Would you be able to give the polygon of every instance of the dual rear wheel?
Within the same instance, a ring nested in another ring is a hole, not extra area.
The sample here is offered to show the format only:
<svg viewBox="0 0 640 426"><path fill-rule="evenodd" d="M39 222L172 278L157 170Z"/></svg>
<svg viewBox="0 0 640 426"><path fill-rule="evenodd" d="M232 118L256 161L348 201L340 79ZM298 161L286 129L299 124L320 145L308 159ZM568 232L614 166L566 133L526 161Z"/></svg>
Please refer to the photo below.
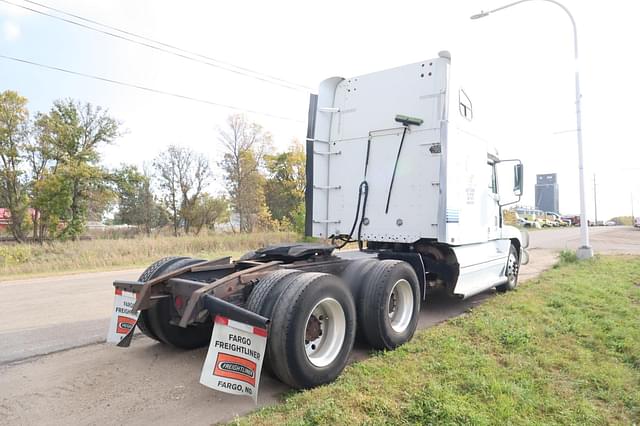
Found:
<svg viewBox="0 0 640 426"><path fill-rule="evenodd" d="M348 283L357 306L359 335L372 347L376 349L394 349L411 339L417 327L420 308L420 291L418 279L412 267L404 261L392 260L362 259L351 263L347 268L343 277Z"/></svg>
<svg viewBox="0 0 640 426"><path fill-rule="evenodd" d="M346 366L357 333L375 349L392 349L411 339L417 326L420 303L418 280L411 266L404 261L368 259L352 262L347 268L341 278L330 274L293 271L276 271L263 278L256 286L248 299L247 308L271 319L270 330L265 361L273 373L282 381L296 388L307 388L317 386L334 380Z"/></svg>

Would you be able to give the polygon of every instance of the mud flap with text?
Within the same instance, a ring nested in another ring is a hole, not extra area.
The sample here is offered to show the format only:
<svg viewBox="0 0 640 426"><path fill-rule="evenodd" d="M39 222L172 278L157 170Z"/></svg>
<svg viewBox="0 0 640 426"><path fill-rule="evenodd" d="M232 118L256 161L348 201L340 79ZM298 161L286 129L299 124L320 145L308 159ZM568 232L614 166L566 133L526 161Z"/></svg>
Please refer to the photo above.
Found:
<svg viewBox="0 0 640 426"><path fill-rule="evenodd" d="M232 394L250 396L257 403L258 392L261 369L267 340L267 330L242 323L217 315L208 352L203 367L200 380L201 384L216 390Z"/></svg>
<svg viewBox="0 0 640 426"><path fill-rule="evenodd" d="M132 308L136 301L136 294L116 288L114 302L114 308L107 338L107 342L115 344L121 347L128 347L132 339L137 322L138 316L137 312L132 312Z"/></svg>

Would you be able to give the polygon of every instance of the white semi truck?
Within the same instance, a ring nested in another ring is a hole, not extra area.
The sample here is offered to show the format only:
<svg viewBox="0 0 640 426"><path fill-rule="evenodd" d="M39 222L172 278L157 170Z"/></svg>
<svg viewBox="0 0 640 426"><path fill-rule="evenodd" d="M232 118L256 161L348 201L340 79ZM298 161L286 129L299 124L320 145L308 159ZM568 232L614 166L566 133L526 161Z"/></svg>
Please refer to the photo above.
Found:
<svg viewBox="0 0 640 426"><path fill-rule="evenodd" d="M396 68L350 78L329 78L320 84L318 95L311 95L307 144L306 233L326 242L283 244L254 250L236 261L226 258L209 261L179 257L160 260L146 270L138 281L115 281L116 293L130 292L136 294L129 324L115 320L122 334L119 345L128 346L135 326L152 339L186 349L209 344L215 317L223 317L267 332L266 361L279 379L295 388L313 387L336 379L346 364L357 332L375 349L393 349L411 339L417 326L421 301L436 287L444 288L452 297L465 298L494 287L501 292L516 288L520 265L527 262L528 236L502 222L501 207L519 201L523 186L523 168L519 160L503 159L474 131L474 106L467 91L457 80L448 51L435 58ZM251 375L249 364L226 363L222 367L232 370L228 385L242 372Z"/></svg>

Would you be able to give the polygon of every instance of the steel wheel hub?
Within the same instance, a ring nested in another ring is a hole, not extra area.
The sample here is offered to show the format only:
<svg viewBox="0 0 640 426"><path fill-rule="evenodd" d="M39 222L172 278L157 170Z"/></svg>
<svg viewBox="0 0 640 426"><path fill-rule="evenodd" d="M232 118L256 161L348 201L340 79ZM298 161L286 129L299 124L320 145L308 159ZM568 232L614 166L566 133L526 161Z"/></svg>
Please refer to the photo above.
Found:
<svg viewBox="0 0 640 426"><path fill-rule="evenodd" d="M346 333L346 317L343 309L339 302L332 298L325 298L316 304L312 310L307 320L305 331L304 343L306 355L310 363L317 367L325 367L335 360L342 348Z"/></svg>
<svg viewBox="0 0 640 426"><path fill-rule="evenodd" d="M404 332L410 324L412 318L414 301L413 298L413 292L411 286L407 280L401 279L395 283L389 296L388 305L388 314L392 329L399 333Z"/></svg>

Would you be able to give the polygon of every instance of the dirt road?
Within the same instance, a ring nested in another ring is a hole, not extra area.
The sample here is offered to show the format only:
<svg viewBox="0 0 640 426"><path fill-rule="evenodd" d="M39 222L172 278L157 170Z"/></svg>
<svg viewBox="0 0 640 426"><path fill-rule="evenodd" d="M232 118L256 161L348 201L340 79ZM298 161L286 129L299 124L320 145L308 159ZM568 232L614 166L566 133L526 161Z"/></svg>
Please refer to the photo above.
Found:
<svg viewBox="0 0 640 426"><path fill-rule="evenodd" d="M248 399L224 395L199 385L198 378L206 350L181 351L168 348L142 336L137 337L129 350L103 344L112 305L113 288L110 283L116 278L134 279L140 274L139 270L92 274L81 274L55 278L0 282L0 424L116 424L125 423L140 424L153 422L207 424L227 420L256 408ZM531 263L522 270L521 279L525 280L553 265L556 250L577 247L579 236L577 229L531 232ZM423 305L419 327L427 327L459 314L492 296L492 292L487 292L460 303L437 294ZM629 228L600 228L592 230L595 251L640 253L640 232ZM259 405L274 403L287 388L267 375L262 376ZM360 348L354 352L353 359L361 359L367 356L366 349Z"/></svg>

